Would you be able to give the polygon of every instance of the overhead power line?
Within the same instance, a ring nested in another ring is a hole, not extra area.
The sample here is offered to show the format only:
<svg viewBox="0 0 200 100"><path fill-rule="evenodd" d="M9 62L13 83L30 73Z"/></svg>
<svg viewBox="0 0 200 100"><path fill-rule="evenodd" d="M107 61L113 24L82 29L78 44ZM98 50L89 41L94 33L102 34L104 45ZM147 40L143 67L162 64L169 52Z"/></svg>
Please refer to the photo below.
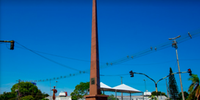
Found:
<svg viewBox="0 0 200 100"><path fill-rule="evenodd" d="M17 42L15 42L24 48L28 50L41 57L49 61L59 65L67 68L70 69L77 71L81 71L80 70L70 67L55 61L44 56L40 54L39 54L36 52L32 50Z"/></svg>
<svg viewBox="0 0 200 100"><path fill-rule="evenodd" d="M133 54L129 55L118 60L112 62L106 63L100 66L100 68L106 68L111 66L114 65L120 64L134 59L140 57L144 56L157 51L160 50L170 47L172 43L168 41L169 42L167 42L154 46L148 48L150 49L146 49L140 52ZM200 35L200 31L196 32L192 32L189 34L182 35L178 40L177 38L177 42L180 43L181 43L190 39L195 37L200 36L199 33ZM89 73L90 70L89 69L82 72L86 73ZM77 73L72 75L75 75L73 76L78 75L82 73ZM29 50L36 54L39 54L35 52L27 48ZM45 57L43 56L41 55L41 57ZM80 70L74 69L78 71ZM70 69L72 68L70 67L69 67Z"/></svg>
<svg viewBox="0 0 200 100"><path fill-rule="evenodd" d="M148 48L150 49L146 49L137 53L129 55L118 60L111 62L105 64L101 66L101 68L105 68L109 67L113 65L115 65L129 61L134 59L140 57L144 56L157 51L160 50L162 50L171 46L172 42L171 41L167 41L167 42L154 46ZM186 33L188 34L184 34L179 38L177 40L178 43L181 43L190 39L200 36L200 30L197 30L197 31Z"/></svg>

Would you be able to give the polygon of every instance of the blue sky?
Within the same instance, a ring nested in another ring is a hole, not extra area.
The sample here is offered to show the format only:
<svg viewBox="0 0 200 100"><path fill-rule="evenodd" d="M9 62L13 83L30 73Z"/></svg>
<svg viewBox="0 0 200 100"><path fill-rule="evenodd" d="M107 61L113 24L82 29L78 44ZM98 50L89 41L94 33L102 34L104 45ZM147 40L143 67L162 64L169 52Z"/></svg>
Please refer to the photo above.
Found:
<svg viewBox="0 0 200 100"><path fill-rule="evenodd" d="M10 88L16 83L18 79L25 80L44 80L67 76L79 73L79 71L70 69L71 68L77 69L81 71L86 71L90 69L90 57L91 35L92 0L79 0L75 1L73 0L57 1L53 0L49 1L45 0L41 1L29 0L21 0L17 1L11 0L1 0L1 29L0 40L14 40L16 41L14 50L9 50L10 43L0 43L1 49L0 50L1 58L1 93L5 91L10 91ZM100 74L103 75L113 75L128 74L126 75L121 75L123 78L123 83L128 85L141 91L145 91L144 80L145 78L147 84L146 86L149 92L155 91L155 87L153 82L144 76L136 74L133 78L130 77L129 72L131 70L135 72L145 73L156 81L169 74L169 68L171 67L174 72L178 72L175 49L170 46L167 48L160 50L154 51L150 54L139 57L140 52L142 51L166 42L170 43L173 42L167 39L181 35L182 37L187 36L188 31L192 34L200 32L199 18L200 14L200 2L188 0L182 1L165 0L161 1L153 0L154 1L140 0L133 1L131 0L97 0L97 10L98 26L100 67L101 65ZM178 44L178 52L180 63L180 67L181 71L187 71L188 68L191 68L193 73L199 76L200 56L200 50L199 43L200 37L197 35ZM43 92L50 93L50 82L52 87L56 85L56 81L58 81L57 85L58 91L66 91L70 94L78 83L89 81L89 73L81 74L51 81L37 82L37 85ZM112 87L116 86L121 84L121 76L101 76L100 81ZM102 68L107 63L111 63L122 59L135 54L137 57L122 63ZM182 74L183 89L186 91L191 83L188 79L190 74ZM166 92L166 81L165 80L158 82L158 91ZM178 74L175 77L180 92L180 82ZM52 60L52 61L42 58L45 57ZM22 45L29 49L30 50L25 49ZM29 51L32 50L38 54ZM54 56L48 54L58 55ZM51 61L59 63L57 64Z"/></svg>

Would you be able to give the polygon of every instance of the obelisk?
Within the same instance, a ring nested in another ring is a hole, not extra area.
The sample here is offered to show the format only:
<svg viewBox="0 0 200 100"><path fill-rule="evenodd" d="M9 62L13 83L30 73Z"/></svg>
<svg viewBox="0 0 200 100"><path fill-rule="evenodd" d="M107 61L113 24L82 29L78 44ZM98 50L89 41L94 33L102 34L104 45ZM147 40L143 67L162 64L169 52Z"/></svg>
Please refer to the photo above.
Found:
<svg viewBox="0 0 200 100"><path fill-rule="evenodd" d="M85 96L86 98L86 100L107 100L107 97L109 97L105 95L101 95L100 88L100 83L99 66L99 59L98 42L98 38L97 21L97 9L96 0L93 0L92 7L92 27L91 34L92 32L91 37L91 59L90 76L90 84L89 95Z"/></svg>

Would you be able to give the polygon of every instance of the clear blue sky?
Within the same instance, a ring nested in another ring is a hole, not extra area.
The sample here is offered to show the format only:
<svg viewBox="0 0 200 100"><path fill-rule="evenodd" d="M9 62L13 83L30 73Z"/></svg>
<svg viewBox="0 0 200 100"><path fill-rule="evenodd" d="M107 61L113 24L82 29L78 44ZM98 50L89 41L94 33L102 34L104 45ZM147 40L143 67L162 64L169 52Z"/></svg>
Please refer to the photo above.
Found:
<svg viewBox="0 0 200 100"><path fill-rule="evenodd" d="M14 50L9 50L10 43L0 43L1 49L0 53L1 79L1 93L5 91L9 92L11 87L16 83L18 79L25 80L42 80L51 79L80 72L67 68L69 67L83 71L90 69L91 28L92 0L22 0L1 0L1 29L0 40L14 40L16 41ZM188 0L183 1L165 0L160 1L156 0L151 1L145 0L97 0L98 25L100 66L119 60L129 55L136 54L144 50L166 42L173 42L167 39L172 38L179 35L186 36L188 32L195 33L200 29L200 5L200 1ZM144 76L136 74L132 79L128 72L131 71L144 73L151 77L156 81L169 74L169 68L171 67L174 72L178 72L175 49L170 46L167 48L156 51L144 56L132 59L125 62L100 69L100 75L111 75L128 74L123 76L123 83L141 91L145 91L144 78L146 81L146 86L149 92L155 91L155 87L153 82ZM200 71L200 45L199 47L200 37L196 37L178 44L178 51L180 62L180 67L181 71L187 71L188 68L191 68L193 73L198 75L200 77L199 69ZM66 91L70 94L78 83L89 81L89 74L85 73L65 78L59 79L57 84L58 92L62 91ZM112 87L122 84L120 76L101 76L100 81ZM43 92L50 93L50 81L43 82L37 82L37 85ZM191 83L188 79L190 74L182 74L183 88L186 92ZM166 92L166 81L165 80L158 82L158 91ZM62 64L63 66L54 63L22 47L22 45L30 49L47 58ZM178 74L175 77L180 92L180 82ZM55 79L51 83L51 87L56 85ZM49 55L44 53L54 54L55 56ZM57 57L62 56L67 58ZM73 59L65 59L68 58L75 58Z"/></svg>

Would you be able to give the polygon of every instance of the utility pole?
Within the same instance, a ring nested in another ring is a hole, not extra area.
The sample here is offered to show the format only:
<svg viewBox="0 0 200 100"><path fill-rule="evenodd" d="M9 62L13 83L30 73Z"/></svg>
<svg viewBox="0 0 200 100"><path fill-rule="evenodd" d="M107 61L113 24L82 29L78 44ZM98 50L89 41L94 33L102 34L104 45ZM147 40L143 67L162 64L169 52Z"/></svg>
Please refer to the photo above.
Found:
<svg viewBox="0 0 200 100"><path fill-rule="evenodd" d="M169 40L173 40L172 47L174 47L176 51L176 55L178 67L179 73L180 82L182 95L183 100L185 100L184 95L183 89L181 76L179 63L178 54L177 48L178 48L176 40L177 38L182 37L180 35L178 36L173 38L169 38Z"/></svg>
<svg viewBox="0 0 200 100"><path fill-rule="evenodd" d="M121 92L121 100L123 100L123 92ZM124 77L121 77L121 84L123 84L122 78Z"/></svg>

